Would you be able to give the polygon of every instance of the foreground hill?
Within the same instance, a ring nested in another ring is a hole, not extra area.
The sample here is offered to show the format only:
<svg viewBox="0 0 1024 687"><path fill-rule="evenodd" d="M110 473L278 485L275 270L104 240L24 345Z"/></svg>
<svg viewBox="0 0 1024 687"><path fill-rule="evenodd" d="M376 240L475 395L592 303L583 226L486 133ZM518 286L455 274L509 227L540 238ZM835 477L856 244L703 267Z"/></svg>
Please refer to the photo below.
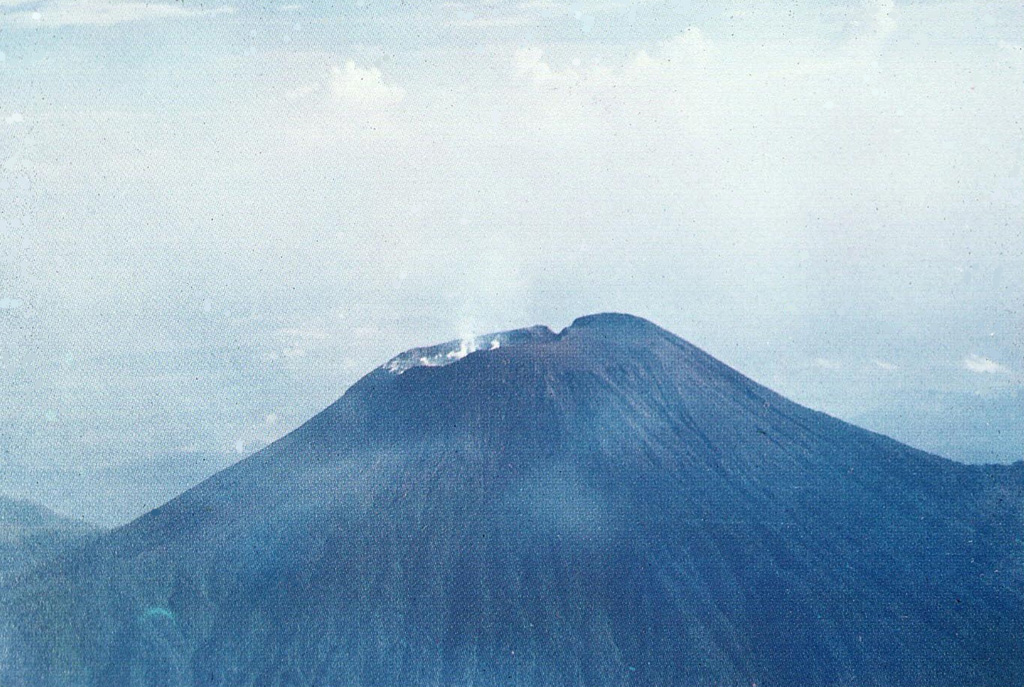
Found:
<svg viewBox="0 0 1024 687"><path fill-rule="evenodd" d="M18 574L55 556L84 541L86 537L97 532L91 526L81 521L62 518L48 509L32 502L0 496L0 583L9 580Z"/></svg>
<svg viewBox="0 0 1024 687"><path fill-rule="evenodd" d="M935 457L789 402L648 321L623 315L583 317L559 334L540 327L408 352L372 372L327 409L283 439L98 542L36 573L7 593L0 647L0 682L6 686L235 685L491 686L562 687L721 685L1009 685L1024 682L1024 543L1022 537L1024 466L966 466Z"/></svg>

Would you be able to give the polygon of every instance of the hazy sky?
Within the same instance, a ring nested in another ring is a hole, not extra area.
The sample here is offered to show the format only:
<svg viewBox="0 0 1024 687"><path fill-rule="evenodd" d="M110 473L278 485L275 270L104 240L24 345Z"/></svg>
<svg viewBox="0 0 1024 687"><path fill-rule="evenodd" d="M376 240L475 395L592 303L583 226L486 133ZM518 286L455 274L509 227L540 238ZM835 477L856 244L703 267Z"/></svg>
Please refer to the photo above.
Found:
<svg viewBox="0 0 1024 687"><path fill-rule="evenodd" d="M994 459L1024 458L1024 81L1024 4L1014 1L725 3L646 0L406 2L0 0L0 462L0 489L111 517L103 492L84 493L80 476L181 453L237 457L288 430L337 397L351 382L401 349L536 322L560 328L582 313L617 309L648 317L784 394L846 418L896 418L886 430L928 444L930 422L949 429L950 452L972 457L966 424L1003 412Z"/></svg>

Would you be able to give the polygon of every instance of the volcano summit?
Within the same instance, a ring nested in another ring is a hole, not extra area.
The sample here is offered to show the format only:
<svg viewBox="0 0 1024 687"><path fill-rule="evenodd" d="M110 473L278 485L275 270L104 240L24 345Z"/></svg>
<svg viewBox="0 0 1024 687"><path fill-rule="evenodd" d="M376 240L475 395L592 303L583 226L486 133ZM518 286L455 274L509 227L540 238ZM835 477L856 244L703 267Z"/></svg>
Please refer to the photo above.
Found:
<svg viewBox="0 0 1024 687"><path fill-rule="evenodd" d="M22 578L3 593L0 682L7 687L203 685L431 687L618 687L884 685L1018 685L1024 682L1024 466L966 466L927 454L790 402L644 319L607 313L581 318L558 334L541 326L409 352L391 360L356 383L343 397L291 434L142 518Z"/></svg>

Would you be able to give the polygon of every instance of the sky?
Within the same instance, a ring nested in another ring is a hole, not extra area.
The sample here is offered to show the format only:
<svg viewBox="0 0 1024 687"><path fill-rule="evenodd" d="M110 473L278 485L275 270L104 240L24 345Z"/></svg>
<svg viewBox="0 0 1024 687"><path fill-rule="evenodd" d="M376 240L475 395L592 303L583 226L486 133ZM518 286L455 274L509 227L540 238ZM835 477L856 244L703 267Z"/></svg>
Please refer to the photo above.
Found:
<svg viewBox="0 0 1024 687"><path fill-rule="evenodd" d="M1024 457L1024 5L1017 1L690 2L682 0L236 1L0 0L0 493L36 498L64 513L113 524L139 514L201 473L225 466L299 425L374 367L407 348L539 323L558 329L584 313L619 310L649 318L792 399L960 460L1010 462Z"/></svg>

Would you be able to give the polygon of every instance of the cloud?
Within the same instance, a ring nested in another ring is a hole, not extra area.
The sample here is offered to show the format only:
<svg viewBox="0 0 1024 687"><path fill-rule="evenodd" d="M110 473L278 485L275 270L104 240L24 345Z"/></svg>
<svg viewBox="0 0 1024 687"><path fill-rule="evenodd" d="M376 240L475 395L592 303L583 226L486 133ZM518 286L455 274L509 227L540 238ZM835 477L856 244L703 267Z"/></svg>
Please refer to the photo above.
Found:
<svg viewBox="0 0 1024 687"><path fill-rule="evenodd" d="M876 359L872 361L877 368L887 371L894 371L898 369L898 365L883 360Z"/></svg>
<svg viewBox="0 0 1024 687"><path fill-rule="evenodd" d="M705 64L713 53L714 49L713 43L695 26L690 26L677 36L660 44L660 54L662 59L668 62L685 62L699 66Z"/></svg>
<svg viewBox="0 0 1024 687"><path fill-rule="evenodd" d="M568 86L577 83L580 79L580 74L570 69L558 71L552 68L549 63L544 60L544 49L537 47L526 47L516 51L513 58L513 65L516 75L520 78L526 79L538 85L553 86Z"/></svg>
<svg viewBox="0 0 1024 687"><path fill-rule="evenodd" d="M292 101L302 100L320 91L321 89L321 84L317 83L311 83L309 84L302 84L286 91L285 96L287 100Z"/></svg>
<svg viewBox="0 0 1024 687"><path fill-rule="evenodd" d="M648 133L653 137L643 144L658 142L659 154L664 153L698 129L719 127L723 108L735 111L726 100L744 98L743 82L750 71L749 65L736 69L722 62L724 53L700 29L691 26L672 38L635 50L622 61L595 59L585 61L554 46L555 57L550 58L541 46L524 47L514 53L512 64L514 82L532 87L533 95L522 93L517 105L518 119L534 119L528 129L537 132L539 123L563 144L576 142L585 147L607 135L615 135L622 122L628 122L631 145L638 145ZM723 77L729 81L727 88L714 81ZM571 58L571 66L560 66Z"/></svg>
<svg viewBox="0 0 1024 687"><path fill-rule="evenodd" d="M2 297L0 300L0 310L13 310L21 308L23 306L23 302L21 299L12 297Z"/></svg>
<svg viewBox="0 0 1024 687"><path fill-rule="evenodd" d="M1010 370L1002 364L985 357L980 356L976 354L971 354L962 361L963 368L976 373L989 374L1009 374Z"/></svg>
<svg viewBox="0 0 1024 687"><path fill-rule="evenodd" d="M381 71L375 67L365 69L356 65L355 61L350 59L341 67L334 66L331 71L330 88L335 100L341 102L361 105L378 106L389 106L401 102L405 96L405 90L399 86L385 83Z"/></svg>
<svg viewBox="0 0 1024 687"><path fill-rule="evenodd" d="M896 22L893 16L895 5L893 0L879 0L875 6L875 11L873 16L874 24L874 32L877 37L882 38L891 34L896 30Z"/></svg>
<svg viewBox="0 0 1024 687"><path fill-rule="evenodd" d="M229 14L235 11L233 7L226 5L208 9L189 8L182 3L150 3L129 1L121 2L114 0L56 0L42 3L18 2L6 4L12 10L0 16L0 23L29 26L41 26L54 27L84 25L107 26L125 23L166 19L178 19Z"/></svg>

